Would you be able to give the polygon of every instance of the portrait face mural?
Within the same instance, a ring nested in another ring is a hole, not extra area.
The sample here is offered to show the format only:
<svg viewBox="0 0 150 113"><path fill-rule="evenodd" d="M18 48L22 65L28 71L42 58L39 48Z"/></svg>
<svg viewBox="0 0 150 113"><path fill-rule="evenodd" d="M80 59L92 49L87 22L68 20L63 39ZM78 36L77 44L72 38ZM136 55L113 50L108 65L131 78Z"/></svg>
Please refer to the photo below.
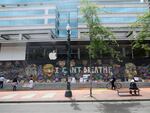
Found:
<svg viewBox="0 0 150 113"><path fill-rule="evenodd" d="M64 67L66 63L65 60L60 60L59 62L58 60L58 64L60 67Z"/></svg>
<svg viewBox="0 0 150 113"><path fill-rule="evenodd" d="M70 63L71 68L72 67L76 65L75 60L71 60Z"/></svg>
<svg viewBox="0 0 150 113"><path fill-rule="evenodd" d="M131 63L126 63L125 66L125 73L128 78L131 79L136 75L137 75L136 67L135 64Z"/></svg>
<svg viewBox="0 0 150 113"><path fill-rule="evenodd" d="M55 70L53 65L51 64L45 64L43 67L43 71L44 75L48 76L46 77L51 77L54 73Z"/></svg>
<svg viewBox="0 0 150 113"><path fill-rule="evenodd" d="M83 66L87 66L88 62L87 60L82 60L82 62Z"/></svg>
<svg viewBox="0 0 150 113"><path fill-rule="evenodd" d="M98 66L99 65L103 64L102 63L102 62L99 58L97 61Z"/></svg>
<svg viewBox="0 0 150 113"><path fill-rule="evenodd" d="M37 66L34 64L30 64L32 65L28 65L25 69L25 72L28 77L31 75L36 76L37 76Z"/></svg>

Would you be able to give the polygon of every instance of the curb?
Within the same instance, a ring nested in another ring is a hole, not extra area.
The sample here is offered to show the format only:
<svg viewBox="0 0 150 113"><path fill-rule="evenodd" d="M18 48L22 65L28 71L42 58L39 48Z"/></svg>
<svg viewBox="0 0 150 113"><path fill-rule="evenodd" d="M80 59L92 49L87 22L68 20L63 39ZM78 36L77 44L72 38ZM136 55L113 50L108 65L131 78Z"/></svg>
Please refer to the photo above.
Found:
<svg viewBox="0 0 150 113"><path fill-rule="evenodd" d="M65 100L59 101L61 100L56 100L52 101L54 100L46 101L0 101L0 104L5 103L62 103L67 102L65 103L78 102L124 102L137 101L150 101L150 99L127 99L125 100Z"/></svg>

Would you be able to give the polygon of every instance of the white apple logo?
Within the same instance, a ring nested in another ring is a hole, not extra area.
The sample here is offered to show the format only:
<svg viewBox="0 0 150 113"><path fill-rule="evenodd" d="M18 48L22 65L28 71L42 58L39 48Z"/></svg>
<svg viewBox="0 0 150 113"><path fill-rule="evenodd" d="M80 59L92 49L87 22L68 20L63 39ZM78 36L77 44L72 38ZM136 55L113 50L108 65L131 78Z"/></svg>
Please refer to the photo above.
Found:
<svg viewBox="0 0 150 113"><path fill-rule="evenodd" d="M54 52L50 52L49 55L49 59L52 60L56 60L57 59L57 55L56 51L52 51Z"/></svg>

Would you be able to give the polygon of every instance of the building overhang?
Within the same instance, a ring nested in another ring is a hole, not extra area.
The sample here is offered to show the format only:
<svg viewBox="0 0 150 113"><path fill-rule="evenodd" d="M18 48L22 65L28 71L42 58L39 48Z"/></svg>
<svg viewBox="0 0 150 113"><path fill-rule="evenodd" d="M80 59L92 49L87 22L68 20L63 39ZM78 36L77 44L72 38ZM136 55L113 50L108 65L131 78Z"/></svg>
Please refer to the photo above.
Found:
<svg viewBox="0 0 150 113"><path fill-rule="evenodd" d="M136 40L136 36L138 35L138 32L140 32L142 28L138 27L140 28L135 28L134 30L131 28L129 24L116 24L118 25L114 24L109 24L109 27L108 25L107 27L108 24L104 24L105 27L109 29L109 30L113 32L114 36L115 36L117 41L121 41L119 40L125 41L132 40ZM89 33L88 35L89 30L90 29L88 29L86 24L81 24L83 25L79 25L78 32L78 38L81 39L85 39L85 38L89 39ZM150 37L147 37L146 40L150 40Z"/></svg>
<svg viewBox="0 0 150 113"><path fill-rule="evenodd" d="M42 26L27 26L11 27L6 27L0 28L0 43L14 43L35 42L40 42L40 41L42 42L51 41L55 39L57 39L57 37L54 32L55 28L54 26L46 25Z"/></svg>

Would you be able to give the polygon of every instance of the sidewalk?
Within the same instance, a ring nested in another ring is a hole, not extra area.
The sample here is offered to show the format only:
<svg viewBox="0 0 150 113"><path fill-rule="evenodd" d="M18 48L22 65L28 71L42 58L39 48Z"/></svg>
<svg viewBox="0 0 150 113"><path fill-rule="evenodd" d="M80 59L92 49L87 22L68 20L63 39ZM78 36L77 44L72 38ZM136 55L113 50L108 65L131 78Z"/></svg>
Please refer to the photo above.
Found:
<svg viewBox="0 0 150 113"><path fill-rule="evenodd" d="M93 89L92 92L93 97L90 97L90 93L89 89L72 90L72 94L73 94L72 98L68 98L64 96L65 94L65 90L36 90L18 91L0 91L0 103L4 103L19 102L69 102L73 101L82 102L88 102L93 101L91 102L98 101L133 101L131 100L135 101L140 100L138 101L146 100L150 100L150 88L140 88L140 96L132 96L130 95L118 96L117 91L113 90L103 89L105 88L100 88L98 89Z"/></svg>

